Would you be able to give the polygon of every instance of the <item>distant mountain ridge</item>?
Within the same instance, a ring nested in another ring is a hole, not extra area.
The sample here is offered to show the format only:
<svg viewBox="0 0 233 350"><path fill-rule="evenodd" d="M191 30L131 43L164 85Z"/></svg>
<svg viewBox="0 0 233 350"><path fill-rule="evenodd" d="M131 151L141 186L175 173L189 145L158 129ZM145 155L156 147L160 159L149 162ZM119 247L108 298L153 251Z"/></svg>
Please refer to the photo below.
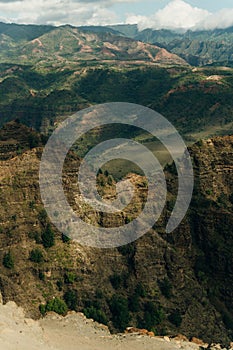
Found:
<svg viewBox="0 0 233 350"><path fill-rule="evenodd" d="M139 32L136 24L124 24L108 26L83 26L77 27L69 25L65 25L57 27L49 25L31 25L9 24L0 22L0 61L9 62L9 57L23 61L28 60L28 53L30 59L34 60L38 59L38 48L31 46L32 52L27 52L30 46L30 42L36 39L45 38L52 47L47 46L44 50L39 49L40 59L45 59L56 51L56 53L60 58L60 50L59 45L55 50L54 43L65 36L73 36L73 39L66 43L69 47L67 52L65 52L66 56L73 54L72 49L79 53L85 59L94 59L92 58L103 59L116 58L117 60L128 59L145 59L150 61L151 57L145 52L144 48L140 47L141 53L132 51L131 47L135 41L143 42L167 50L173 54L178 56L186 61L190 64L196 66L214 65L221 66L233 66L233 52L232 48L233 38L233 27L223 29L205 30L193 31L189 30L185 32L166 29L155 30L149 28ZM83 50L79 51L80 47L75 44L75 35L81 35L84 42L87 41L87 45L91 46L92 51L92 56L87 54L87 49L84 49L86 55L83 55ZM115 45L115 41L120 38L122 42L126 41L129 47L118 48L108 47L101 50L104 42L109 41L109 37L111 44ZM174 64L184 64L184 61L180 61L173 55ZM88 39L89 35L94 35L91 45ZM146 48L151 52L152 47ZM123 49L124 55L120 54ZM22 43L29 45L25 47ZM130 51L130 56L126 53ZM22 57L22 53L27 55ZM55 39L56 33L58 37ZM165 64L169 64L166 60Z"/></svg>
<svg viewBox="0 0 233 350"><path fill-rule="evenodd" d="M118 25L110 27L113 29L119 31L125 35L141 41L155 44L165 48L169 51L178 55L183 58L192 65L200 66L207 65L233 65L233 52L232 48L233 40L233 27L222 29L207 30L193 31L189 30L183 33L178 31L165 29L155 30L149 28L142 31L137 30L137 25Z"/></svg>
<svg viewBox="0 0 233 350"><path fill-rule="evenodd" d="M0 22L0 62L10 62L28 64L39 62L44 63L55 61L63 63L81 61L79 60L88 61L92 60L101 61L105 60L128 61L141 61L146 63L151 62L156 64L173 65L188 65L183 59L176 55L168 52L164 49L152 44L143 42L127 37L112 29L100 27L82 27L78 28L67 25L58 27L46 26L6 24Z"/></svg>

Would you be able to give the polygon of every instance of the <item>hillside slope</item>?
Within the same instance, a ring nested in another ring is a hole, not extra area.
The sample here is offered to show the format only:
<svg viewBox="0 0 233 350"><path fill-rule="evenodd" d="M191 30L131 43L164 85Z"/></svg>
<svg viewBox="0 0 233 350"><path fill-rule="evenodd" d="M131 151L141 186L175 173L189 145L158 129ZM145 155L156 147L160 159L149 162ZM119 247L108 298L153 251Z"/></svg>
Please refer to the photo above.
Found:
<svg viewBox="0 0 233 350"><path fill-rule="evenodd" d="M41 203L38 185L38 172L41 149L26 147L16 156L11 149L12 139L18 139L12 136L12 126L8 130L9 158L0 161L1 204L0 215L0 288L5 302L13 300L26 309L27 314L35 317L39 317L39 305L44 305L40 310L44 312L55 296L66 301L68 308L83 312L87 315L108 324L112 331L123 330L129 325L152 329L158 334L171 334L182 332L189 337L197 336L206 341L228 342L232 336L233 322L232 285L233 281L232 264L233 255L232 246L232 183L233 167L232 163L233 137L218 138L198 144L192 150L196 176L196 187L192 204L188 215L172 235L168 235L164 232L165 222L174 204L176 188L176 182L172 168L167 168L167 179L169 193L167 207L157 226L136 242L122 248L105 250L88 248L67 240L51 226ZM131 212L111 216L89 211L75 203L75 199L77 192L76 179L77 160L72 154L65 165L64 184L70 202L83 218L99 225L119 225L130 220L130 214L135 215L135 204L139 211L146 192L144 179L137 175L130 175L131 180L138 190ZM108 181L108 175L101 174L99 184L106 184L106 190L112 191ZM20 134L20 126L18 123L13 129L18 128L18 132L13 135Z"/></svg>
<svg viewBox="0 0 233 350"><path fill-rule="evenodd" d="M0 46L1 50L0 57L0 62L23 63L31 64L40 63L40 65L49 65L52 61L55 65L56 62L66 64L69 62L94 60L99 61L105 60L128 61L137 61L148 62L167 65L188 65L183 59L162 49L155 45L144 43L112 33L109 28L109 32L101 32L84 30L70 26L52 27L54 28L39 26L37 29L34 25L32 31L26 32L24 27L13 25L1 34L1 25L0 28L1 39ZM31 37L27 34L31 32ZM42 35L35 36L37 33ZM14 34L15 32L19 35Z"/></svg>
<svg viewBox="0 0 233 350"><path fill-rule="evenodd" d="M71 115L79 110L96 103L115 102L126 102L135 103L149 107L162 114L173 123L183 137L187 137L188 141L193 141L212 136L229 134L233 133L233 101L231 97L233 92L233 70L229 68L199 68L193 69L189 67L163 67L159 66L153 67L142 64L131 65L128 61L123 63L96 61L86 63L82 62L69 63L65 65L53 60L48 68L40 64L33 66L14 64L0 64L0 125L17 118L22 122L47 134L53 129L57 121Z"/></svg>

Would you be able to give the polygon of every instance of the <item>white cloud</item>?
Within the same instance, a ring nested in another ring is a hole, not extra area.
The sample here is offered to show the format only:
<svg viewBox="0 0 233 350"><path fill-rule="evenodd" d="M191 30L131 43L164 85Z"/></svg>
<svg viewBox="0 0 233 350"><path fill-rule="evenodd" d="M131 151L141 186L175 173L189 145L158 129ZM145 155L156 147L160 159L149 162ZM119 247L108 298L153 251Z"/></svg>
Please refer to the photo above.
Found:
<svg viewBox="0 0 233 350"><path fill-rule="evenodd" d="M68 23L74 25L104 25L118 22L118 19L115 13L109 9L104 0L87 0L89 1L81 0L26 0L20 1L19 0L12 2L4 2L0 1L0 13L4 15L4 19L8 22L23 23L49 24L58 25L66 24ZM134 0L126 0L129 1L136 1ZM123 0L116 0L119 1Z"/></svg>
<svg viewBox="0 0 233 350"><path fill-rule="evenodd" d="M233 8L229 8L227 9L223 9L216 13L210 14L204 21L200 21L195 27L194 29L208 29L223 28L221 29L227 28L231 26L233 26Z"/></svg>
<svg viewBox="0 0 233 350"><path fill-rule="evenodd" d="M140 31L141 30L149 27L155 29L166 28L170 29L175 28L182 28L186 29L194 27L198 23L206 19L210 14L207 10L201 9L190 5L182 0L173 0L164 8L158 11L154 14L148 17L144 16L129 15L125 22L132 23L137 23Z"/></svg>
<svg viewBox="0 0 233 350"><path fill-rule="evenodd" d="M143 3L143 0L0 0L0 20L7 22L25 23L48 24L59 25L63 24L82 25L104 25L122 23L122 17L124 13L118 15L110 9L113 4L120 3L131 4L133 9L133 3ZM176 29L180 28L187 29L204 29L225 28L233 25L233 9L223 9L216 13L211 13L204 9L194 7L183 0L172 0L166 7L149 16L145 16L134 14L126 15L126 23L137 23L140 30L147 28L159 29L163 28ZM126 4L124 8L129 8Z"/></svg>
<svg viewBox="0 0 233 350"><path fill-rule="evenodd" d="M206 29L225 28L233 26L233 8L229 9L223 9L215 13L208 12L207 10L195 7L193 7L189 4L182 0L173 0L166 6L162 9L158 11L154 14L150 16L144 16L136 15L132 14L127 16L126 23L134 24L138 24L139 31L147 28L158 29L193 29L191 30Z"/></svg>

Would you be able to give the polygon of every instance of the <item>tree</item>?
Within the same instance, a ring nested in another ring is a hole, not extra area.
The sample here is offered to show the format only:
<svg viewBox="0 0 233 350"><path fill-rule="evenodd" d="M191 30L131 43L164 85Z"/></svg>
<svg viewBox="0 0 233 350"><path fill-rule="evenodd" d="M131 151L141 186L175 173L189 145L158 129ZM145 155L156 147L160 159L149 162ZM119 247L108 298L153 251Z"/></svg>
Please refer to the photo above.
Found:
<svg viewBox="0 0 233 350"><path fill-rule="evenodd" d="M131 318L129 313L128 302L124 297L114 294L110 301L110 309L112 313L112 320L115 328L121 331L124 331L128 325Z"/></svg>
<svg viewBox="0 0 233 350"><path fill-rule="evenodd" d="M75 290L71 290L71 289L67 291L64 295L64 299L67 305L70 310L76 310L77 312L77 291Z"/></svg>
<svg viewBox="0 0 233 350"><path fill-rule="evenodd" d="M164 278L161 282L160 280L159 286L162 293L167 299L170 299L172 296L172 285L168 278Z"/></svg>
<svg viewBox="0 0 233 350"><path fill-rule="evenodd" d="M151 300L144 305L144 316L142 321L141 319L140 327L150 330L154 329L154 327L160 324L164 320L165 316L162 307L159 305L155 305Z"/></svg>
<svg viewBox="0 0 233 350"><path fill-rule="evenodd" d="M34 249L30 252L30 254L29 258L32 262L39 263L43 262L44 259L42 251L38 248Z"/></svg>
<svg viewBox="0 0 233 350"><path fill-rule="evenodd" d="M43 209L39 212L38 217L39 221L43 224L47 223L46 222L47 217L47 213L45 209Z"/></svg>
<svg viewBox="0 0 233 350"><path fill-rule="evenodd" d="M176 310L174 311L170 314L168 318L170 322L176 326L176 327L180 327L180 326L182 322L182 318L181 314L179 310Z"/></svg>
<svg viewBox="0 0 233 350"><path fill-rule="evenodd" d="M11 252L9 251L10 252L5 253L3 259L3 264L5 268L6 266L6 268L10 269L14 268L14 258Z"/></svg>
<svg viewBox="0 0 233 350"><path fill-rule="evenodd" d="M50 224L48 224L43 232L41 236L43 246L46 248L50 248L50 247L54 246L55 242L54 233L52 229Z"/></svg>
<svg viewBox="0 0 233 350"><path fill-rule="evenodd" d="M93 306L86 308L83 311L83 312L87 318L91 318L98 322L106 325L108 322L106 314L101 310L96 308Z"/></svg>

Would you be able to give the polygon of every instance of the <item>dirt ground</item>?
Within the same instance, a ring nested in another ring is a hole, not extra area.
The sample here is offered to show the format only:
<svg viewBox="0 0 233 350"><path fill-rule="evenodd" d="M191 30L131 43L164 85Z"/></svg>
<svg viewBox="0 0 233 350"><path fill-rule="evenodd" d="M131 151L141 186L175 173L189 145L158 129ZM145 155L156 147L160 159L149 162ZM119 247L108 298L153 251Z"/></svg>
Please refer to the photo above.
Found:
<svg viewBox="0 0 233 350"><path fill-rule="evenodd" d="M192 343L169 340L167 337L163 338L144 336L137 334L127 334L111 335L107 327L87 319L83 314L73 312L64 317L51 313L41 320L36 321L31 319L25 318L24 311L13 302L10 302L4 305L0 305L0 350L94 350L174 350L178 349L195 350L200 348Z"/></svg>

